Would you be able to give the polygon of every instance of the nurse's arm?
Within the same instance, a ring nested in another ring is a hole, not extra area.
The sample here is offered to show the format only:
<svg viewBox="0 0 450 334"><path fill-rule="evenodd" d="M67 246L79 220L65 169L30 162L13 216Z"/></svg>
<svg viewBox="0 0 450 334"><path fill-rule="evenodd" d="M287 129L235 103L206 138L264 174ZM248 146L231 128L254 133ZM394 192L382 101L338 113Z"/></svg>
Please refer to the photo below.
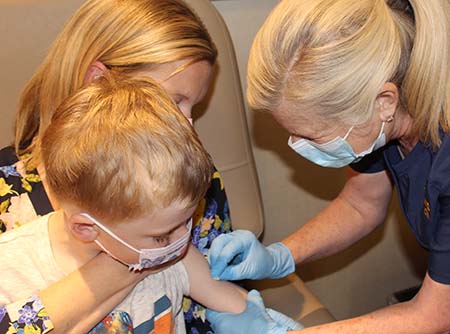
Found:
<svg viewBox="0 0 450 334"><path fill-rule="evenodd" d="M282 241L290 250L297 264L303 263L331 255L348 247L369 233L377 226L383 222L392 196L392 183L386 171L370 174L358 173L348 168L348 179L342 191L324 210L304 225L296 232Z"/></svg>
<svg viewBox="0 0 450 334"><path fill-rule="evenodd" d="M406 333L415 334L441 334L450 333L450 285L444 285L432 280L427 274L425 278L421 289L413 299L407 302L396 304L362 316L350 319L313 327L298 331L292 331L288 333L309 334L327 334L331 333L338 334L402 334Z"/></svg>

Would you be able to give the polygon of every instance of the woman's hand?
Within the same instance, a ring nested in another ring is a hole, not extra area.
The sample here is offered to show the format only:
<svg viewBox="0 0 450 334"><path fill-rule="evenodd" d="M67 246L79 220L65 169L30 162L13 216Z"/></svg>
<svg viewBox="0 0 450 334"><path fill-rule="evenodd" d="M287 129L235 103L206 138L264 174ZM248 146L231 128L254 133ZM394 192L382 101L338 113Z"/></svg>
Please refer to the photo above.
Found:
<svg viewBox="0 0 450 334"><path fill-rule="evenodd" d="M206 315L207 319L211 324L213 329L216 334L247 334L251 333L266 334L285 334L290 330L302 329L304 327L286 316L273 310L265 308L263 301L258 291L253 290L248 293L246 309L241 314L221 313L216 312L208 309Z"/></svg>
<svg viewBox="0 0 450 334"><path fill-rule="evenodd" d="M241 230L237 230L231 233L221 235L214 240L209 251L209 260L212 277L224 280L257 279L270 278L281 278L295 271L295 264L292 256L288 248L279 242L266 247L262 245L250 231Z"/></svg>

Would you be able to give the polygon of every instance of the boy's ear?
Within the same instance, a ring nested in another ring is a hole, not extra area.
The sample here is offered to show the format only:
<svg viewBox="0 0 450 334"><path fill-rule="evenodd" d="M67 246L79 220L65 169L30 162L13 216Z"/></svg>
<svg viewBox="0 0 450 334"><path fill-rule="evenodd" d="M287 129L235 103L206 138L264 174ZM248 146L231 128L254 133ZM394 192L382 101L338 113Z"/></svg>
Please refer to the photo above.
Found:
<svg viewBox="0 0 450 334"><path fill-rule="evenodd" d="M74 214L68 218L68 226L70 231L76 239L85 242L92 242L97 239L98 235L98 231L95 226L95 225L91 220L84 216L80 214Z"/></svg>
<svg viewBox="0 0 450 334"><path fill-rule="evenodd" d="M89 84L93 82L95 80L104 75L108 70L106 66L101 62L99 61L95 61L94 63L90 65L85 75L84 82L85 84Z"/></svg>

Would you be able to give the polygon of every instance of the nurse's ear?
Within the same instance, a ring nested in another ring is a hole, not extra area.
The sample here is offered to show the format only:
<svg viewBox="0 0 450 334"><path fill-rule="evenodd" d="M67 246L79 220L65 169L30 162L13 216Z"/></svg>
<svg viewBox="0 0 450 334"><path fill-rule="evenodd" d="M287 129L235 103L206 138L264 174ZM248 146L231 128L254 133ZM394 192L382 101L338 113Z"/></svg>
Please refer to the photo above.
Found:
<svg viewBox="0 0 450 334"><path fill-rule="evenodd" d="M391 122L394 118L399 102L399 92L397 87L394 83L388 82L383 85L383 86L380 90L375 103L375 108L379 113L380 120L383 122Z"/></svg>
<svg viewBox="0 0 450 334"><path fill-rule="evenodd" d="M99 61L95 61L94 63L90 65L85 75L84 82L85 84L89 84L100 77L104 75L108 70L108 69L103 63Z"/></svg>
<svg viewBox="0 0 450 334"><path fill-rule="evenodd" d="M94 223L88 218L83 215L79 214L73 214L73 215L66 217L67 221L68 228L69 230L75 238L83 242L93 242L98 236L98 231Z"/></svg>

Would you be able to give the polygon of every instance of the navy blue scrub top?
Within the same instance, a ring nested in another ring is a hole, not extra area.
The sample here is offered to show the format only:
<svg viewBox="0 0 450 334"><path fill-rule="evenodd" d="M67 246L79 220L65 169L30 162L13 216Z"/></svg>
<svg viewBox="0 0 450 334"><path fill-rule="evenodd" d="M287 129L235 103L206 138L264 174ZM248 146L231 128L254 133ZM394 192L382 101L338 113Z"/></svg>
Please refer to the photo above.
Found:
<svg viewBox="0 0 450 334"><path fill-rule="evenodd" d="M373 173L387 170L393 180L398 191L403 212L419 243L429 252L428 273L433 280L444 284L450 284L450 134L442 134L442 145L436 150L419 142L409 154L403 159L399 151L399 142L394 141L365 157L357 163L350 165L354 170L363 173Z"/></svg>

